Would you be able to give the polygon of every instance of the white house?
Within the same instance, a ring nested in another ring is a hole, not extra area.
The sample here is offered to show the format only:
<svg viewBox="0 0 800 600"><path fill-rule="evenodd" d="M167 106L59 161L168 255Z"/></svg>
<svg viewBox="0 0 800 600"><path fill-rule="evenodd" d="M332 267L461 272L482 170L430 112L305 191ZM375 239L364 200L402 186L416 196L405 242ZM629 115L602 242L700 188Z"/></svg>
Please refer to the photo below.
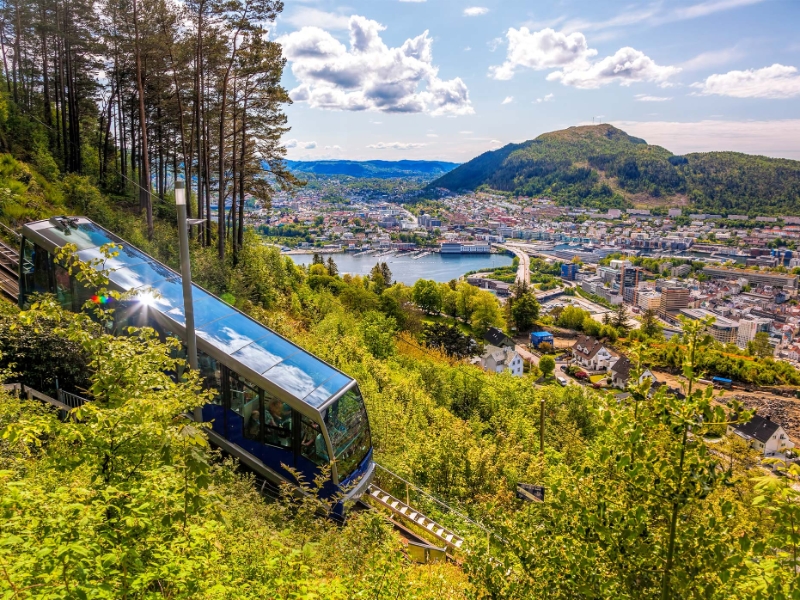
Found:
<svg viewBox="0 0 800 600"><path fill-rule="evenodd" d="M479 365L486 371L501 373L507 370L514 376L523 376L523 360L514 348L505 347L501 348L491 345L486 345L483 355L475 358L472 362Z"/></svg>
<svg viewBox="0 0 800 600"><path fill-rule="evenodd" d="M749 422L737 425L729 425L727 429L728 434L735 434L748 442L751 447L767 456L793 448L794 444L790 439L781 425L771 420L770 416L762 417L756 414Z"/></svg>
<svg viewBox="0 0 800 600"><path fill-rule="evenodd" d="M612 377L612 384L619 389L626 389L630 378L630 372L633 366L630 360L625 356L621 356L610 369L610 373ZM655 376L649 369L645 368L638 380L640 384L644 379L649 377L653 384L657 381Z"/></svg>
<svg viewBox="0 0 800 600"><path fill-rule="evenodd" d="M607 347L601 342L591 336L580 335L572 347L575 363L582 367L591 371L607 371L612 368L620 357L618 353Z"/></svg>

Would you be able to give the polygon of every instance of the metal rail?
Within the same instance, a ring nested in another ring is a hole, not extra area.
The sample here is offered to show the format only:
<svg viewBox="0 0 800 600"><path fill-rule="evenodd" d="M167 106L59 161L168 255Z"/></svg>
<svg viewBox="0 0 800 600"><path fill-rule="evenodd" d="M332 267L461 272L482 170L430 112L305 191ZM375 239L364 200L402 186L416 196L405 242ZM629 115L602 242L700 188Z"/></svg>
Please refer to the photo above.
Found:
<svg viewBox="0 0 800 600"><path fill-rule="evenodd" d="M19 267L19 254L15 249L0 241L0 291L15 301L17 300L19 292L19 283L18 279Z"/></svg>
<svg viewBox="0 0 800 600"><path fill-rule="evenodd" d="M507 540L483 524L472 519L468 516L450 506L397 474L376 462L375 466L406 485L406 495L408 501L408 489L410 488L414 490L466 522L471 524L483 531L488 536L493 537L506 544Z"/></svg>

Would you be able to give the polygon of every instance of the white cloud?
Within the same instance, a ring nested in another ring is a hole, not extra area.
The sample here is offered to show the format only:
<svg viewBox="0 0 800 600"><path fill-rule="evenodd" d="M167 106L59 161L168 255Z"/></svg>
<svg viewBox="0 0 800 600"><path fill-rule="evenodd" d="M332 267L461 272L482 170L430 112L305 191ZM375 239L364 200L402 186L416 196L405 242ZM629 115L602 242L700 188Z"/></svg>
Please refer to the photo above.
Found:
<svg viewBox="0 0 800 600"><path fill-rule="evenodd" d="M501 37L496 37L486 43L488 47L491 52L495 52L499 46L503 45L504 39Z"/></svg>
<svg viewBox="0 0 800 600"><path fill-rule="evenodd" d="M484 15L488 13L489 9L485 7L479 7L469 7L463 10L463 16L471 17Z"/></svg>
<svg viewBox="0 0 800 600"><path fill-rule="evenodd" d="M695 122L652 121L648 122L622 121L613 121L612 124L635 136L645 138L649 143L660 145L678 154L693 152L722 151L734 151L778 157L800 159L800 119L788 119L784 120L756 121L706 120Z"/></svg>
<svg viewBox="0 0 800 600"><path fill-rule="evenodd" d="M709 0L686 6L672 9L672 4L656 2L639 9L631 9L630 5L622 12L613 17L600 21L589 21L577 19L571 20L564 24L565 31L590 30L598 31L607 30L617 30L634 25L644 24L654 26L677 21L694 19L707 16L715 13L760 3L767 0Z"/></svg>
<svg viewBox="0 0 800 600"><path fill-rule="evenodd" d="M383 41L380 34L386 28L380 23L355 15L349 18L350 47L348 48L322 28L310 26L277 39L283 46L284 55L291 63L292 73L300 84L289 93L295 102L306 102L313 108L340 110L412 113L426 113L432 115L461 115L474 113L467 87L459 77L445 81L438 77L438 68L432 64L432 40L426 31L417 37L406 40L400 47L390 48Z"/></svg>
<svg viewBox="0 0 800 600"><path fill-rule="evenodd" d="M467 52L471 51L473 49L469 46L468 46L464 48L464 51Z"/></svg>
<svg viewBox="0 0 800 600"><path fill-rule="evenodd" d="M309 27L318 27L330 30L347 30L349 26L349 17L309 7L301 7L283 19L288 23L296 28Z"/></svg>
<svg viewBox="0 0 800 600"><path fill-rule="evenodd" d="M683 20L703 17L718 12L749 5L760 3L766 0L711 0L682 8L677 8L671 13L670 17L675 20Z"/></svg>
<svg viewBox="0 0 800 600"><path fill-rule="evenodd" d="M549 102L554 100L554 94L550 93L541 98L537 98L536 103L538 103Z"/></svg>
<svg viewBox="0 0 800 600"><path fill-rule="evenodd" d="M432 138L436 138L440 137L436 134L432 133L428 133L427 135L426 133L426 137Z"/></svg>
<svg viewBox="0 0 800 600"><path fill-rule="evenodd" d="M507 96L502 102L503 105L509 104L513 102L514 101L514 97L512 96Z"/></svg>
<svg viewBox="0 0 800 600"><path fill-rule="evenodd" d="M518 67L525 67L536 70L557 68L580 63L586 63L589 57L594 56L598 52L589 48L585 36L578 32L567 34L548 28L532 33L526 26L519 29L511 28L507 31L508 48L505 62L499 66L490 67L490 75L494 78L500 80L510 80Z"/></svg>
<svg viewBox="0 0 800 600"><path fill-rule="evenodd" d="M292 149L296 148L301 147L305 149L313 149L317 147L317 141L309 141L303 142L296 139L288 139L283 145L288 149Z"/></svg>
<svg viewBox="0 0 800 600"><path fill-rule="evenodd" d="M665 97L655 96L644 94L637 94L635 97L636 101L645 102L660 102L669 101L673 99L670 97Z"/></svg>
<svg viewBox="0 0 800 600"><path fill-rule="evenodd" d="M710 51L702 53L680 64L681 68L686 71L701 70L719 66L726 64L738 58L744 57L745 53L736 47L714 51Z"/></svg>
<svg viewBox="0 0 800 600"><path fill-rule="evenodd" d="M341 151L343 149L338 145L329 145L324 147L325 150Z"/></svg>
<svg viewBox="0 0 800 600"><path fill-rule="evenodd" d="M464 130L466 131L460 131L459 133L463 135L470 135L474 133L473 131L468 131Z"/></svg>
<svg viewBox="0 0 800 600"><path fill-rule="evenodd" d="M796 67L773 64L772 66L742 71L733 71L723 74L714 74L710 76L703 82L693 83L692 87L699 89L699 95L717 95L741 98L754 98L785 99L800 96L800 77Z"/></svg>
<svg viewBox="0 0 800 600"><path fill-rule="evenodd" d="M655 61L640 51L630 47L623 47L613 55L596 62L586 65L570 65L562 70L550 73L546 79L550 81L559 81L563 84L585 89L594 89L615 81L626 87L635 82L653 82L668 85L668 78L680 72L680 67L658 65Z"/></svg>
<svg viewBox="0 0 800 600"><path fill-rule="evenodd" d="M380 143L368 145L367 148L374 149L382 150L387 149L404 150L420 148L427 145L424 143L413 143L391 142L378 142Z"/></svg>

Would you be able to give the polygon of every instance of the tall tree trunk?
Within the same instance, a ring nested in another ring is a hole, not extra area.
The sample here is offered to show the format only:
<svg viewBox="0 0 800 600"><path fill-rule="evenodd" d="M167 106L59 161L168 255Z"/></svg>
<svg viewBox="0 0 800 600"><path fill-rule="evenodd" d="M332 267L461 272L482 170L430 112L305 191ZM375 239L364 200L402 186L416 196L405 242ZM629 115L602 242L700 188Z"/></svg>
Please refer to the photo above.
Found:
<svg viewBox="0 0 800 600"><path fill-rule="evenodd" d="M246 154L246 124L248 97L248 81L245 86L243 105L241 119L241 146L239 174L239 195L240 199L239 220L238 237L237 244L238 248L243 248L243 238L244 220L243 216L245 199L245 176Z"/></svg>
<svg viewBox="0 0 800 600"><path fill-rule="evenodd" d="M148 239L153 237L153 211L151 194L149 154L147 131L147 123L145 109L144 87L138 21L138 0L133 0L133 11L135 46L136 80L139 99L139 117L141 128L141 177L143 184L143 193L146 215Z"/></svg>

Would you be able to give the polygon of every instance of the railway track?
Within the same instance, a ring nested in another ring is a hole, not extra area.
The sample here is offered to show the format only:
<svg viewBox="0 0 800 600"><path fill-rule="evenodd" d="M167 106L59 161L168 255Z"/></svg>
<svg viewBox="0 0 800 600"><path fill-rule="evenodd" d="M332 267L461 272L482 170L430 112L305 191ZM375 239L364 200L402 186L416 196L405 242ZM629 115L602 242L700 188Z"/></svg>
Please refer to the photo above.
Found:
<svg viewBox="0 0 800 600"><path fill-rule="evenodd" d="M0 241L0 292L9 299L16 302L19 294L19 284L18 280L19 276L19 254L14 248Z"/></svg>

